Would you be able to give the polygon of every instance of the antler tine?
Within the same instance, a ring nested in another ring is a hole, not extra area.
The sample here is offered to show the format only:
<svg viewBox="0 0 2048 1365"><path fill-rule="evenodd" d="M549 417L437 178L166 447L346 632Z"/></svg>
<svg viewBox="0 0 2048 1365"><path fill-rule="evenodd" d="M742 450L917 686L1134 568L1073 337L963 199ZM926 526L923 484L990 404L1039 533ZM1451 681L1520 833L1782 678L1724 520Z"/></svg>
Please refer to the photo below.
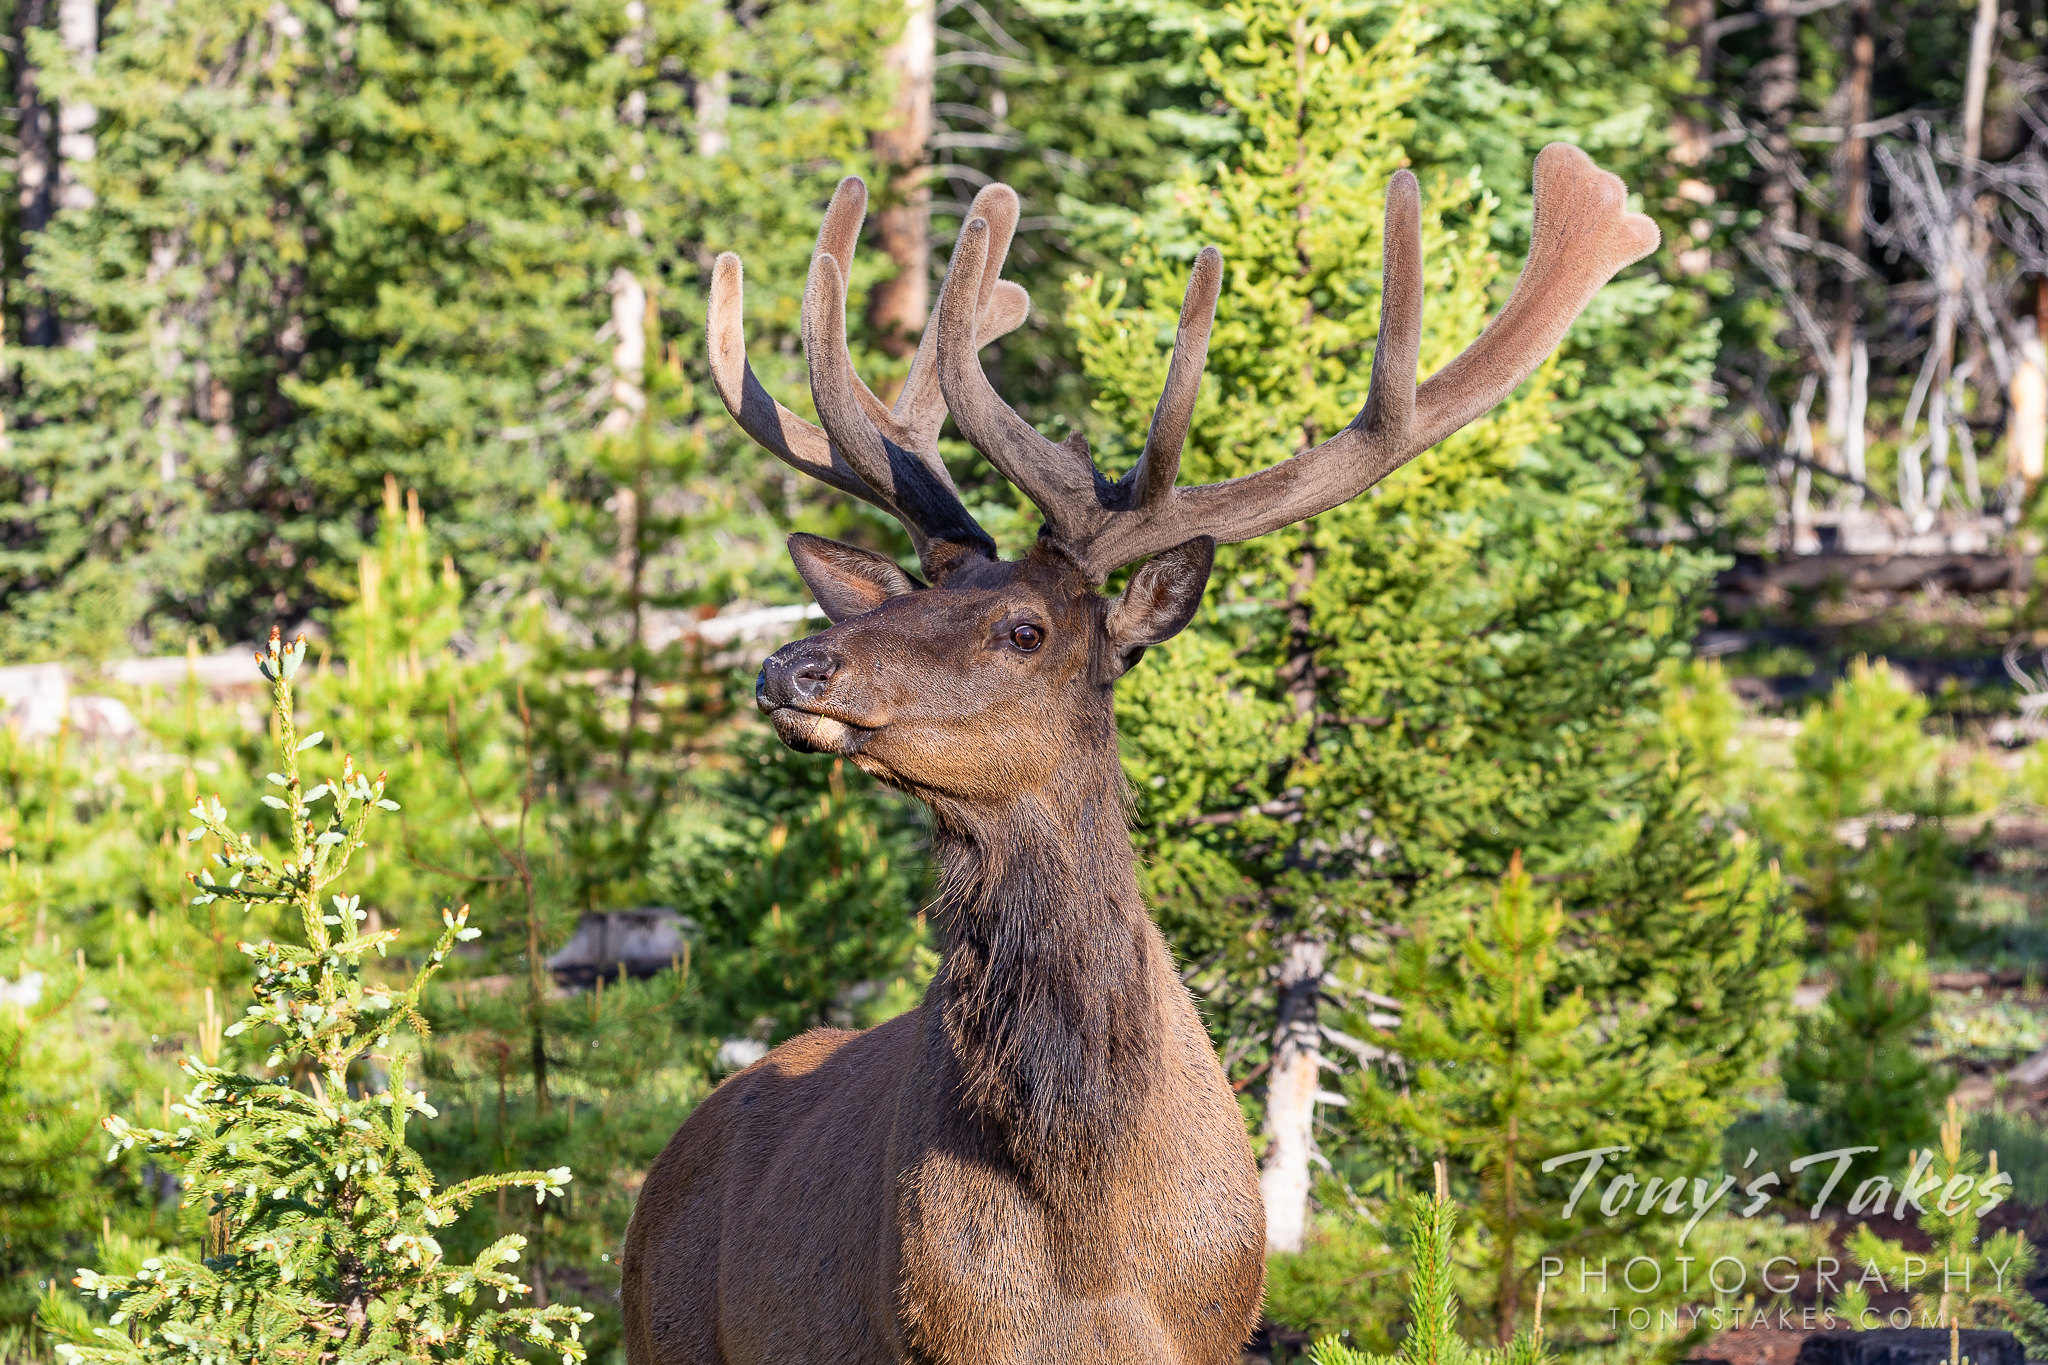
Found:
<svg viewBox="0 0 2048 1365"><path fill-rule="evenodd" d="M1419 351L1422 290L1419 195L1412 175L1399 172L1389 184L1381 332L1366 402L1355 420L1326 442L1255 474L1222 483L1174 490L1170 498L1115 514L1081 550L1082 568L1098 582L1119 567L1206 533L1225 543L1248 540L1342 504L1501 402L1544 361L1594 294L1620 269L1655 250L1660 234L1651 219L1624 211L1625 187L1576 148L1554 143L1538 154L1534 170L1535 219L1529 257L1507 304L1468 348L1418 388L1413 382Z"/></svg>
<svg viewBox="0 0 2048 1365"><path fill-rule="evenodd" d="M829 256L836 262L842 281L851 281L853 257L865 216L867 193L864 181L859 176L846 176L838 185L821 224L813 257ZM861 405L873 421L883 424L892 422L889 408L856 373L853 378Z"/></svg>
<svg viewBox="0 0 2048 1365"><path fill-rule="evenodd" d="M879 506L904 524L929 570L934 542L948 542L993 557L996 547L961 505L935 449L936 423L925 441L909 443L890 412L855 374L846 342L844 311L847 274L864 215L866 186L855 176L839 184L822 223L806 289L801 327L823 430L789 411L769 396L754 374L745 352L743 267L737 255L724 252L715 263L706 333L714 383L733 418L754 440L797 469L841 491ZM1022 315L998 288L996 299L1020 320Z"/></svg>
<svg viewBox="0 0 2048 1365"><path fill-rule="evenodd" d="M1061 444L1044 437L996 394L979 362L973 308L986 275L991 235L989 222L975 217L964 224L954 250L935 325L937 371L944 398L961 433L1038 507L1055 536L1073 539L1079 533L1094 530L1097 476L1083 444Z"/></svg>
<svg viewBox="0 0 2048 1365"><path fill-rule="evenodd" d="M1387 444L1413 430L1422 329L1424 263L1421 241L1421 206L1419 185L1412 171L1398 170L1389 183L1383 233L1383 275L1380 322L1366 400L1354 424Z"/></svg>
<svg viewBox="0 0 2048 1365"><path fill-rule="evenodd" d="M1029 315L1029 297L1020 285L998 279L1021 214L1018 196L1009 186L998 183L982 187L973 201L967 217L986 220L989 227L988 267L984 270L975 296L976 344L981 347L1022 325ZM892 413L894 420L905 434L924 438L916 444L931 444L948 414L936 363L937 327L927 325Z"/></svg>
<svg viewBox="0 0 2048 1365"><path fill-rule="evenodd" d="M1167 376L1152 419L1144 448L1127 481L1134 489L1138 507L1156 504L1172 495L1206 360L1207 347L1222 283L1222 254L1212 246L1201 249L1191 272L1177 326L1176 341Z"/></svg>
<svg viewBox="0 0 2048 1365"><path fill-rule="evenodd" d="M813 259L802 311L803 338L810 370L813 399L832 444L911 533L922 559L933 541L975 545L992 558L996 547L966 511L949 482L935 476L920 454L907 450L876 427L860 397L863 387L853 371L845 334L845 284L836 255L821 250Z"/></svg>
<svg viewBox="0 0 2048 1365"><path fill-rule="evenodd" d="M1546 359L1596 292L1623 267L1651 253L1660 241L1659 229L1647 216L1623 212L1627 191L1618 177L1600 170L1580 148L1556 142L1539 152L1534 169L1534 219L1529 257L1508 302L1478 340L1424 384L1418 392L1414 454L1447 437L1500 402Z"/></svg>
<svg viewBox="0 0 2048 1365"><path fill-rule="evenodd" d="M946 414L930 358L932 342L927 328L894 409L884 403L856 373L855 391L871 422L901 444L916 449L932 447ZM821 226L814 255L829 255L836 262L842 282L851 286L853 256L864 220L867 195L865 183L855 175L840 181ZM1021 326L1028 316L1029 298L1019 285L991 277L985 279L977 307L979 341L984 344ZM1007 185L986 186L976 197L975 212L987 207L998 236L995 267L999 271L1019 215L1017 196ZM924 458L928 468L950 488L951 478L934 451Z"/></svg>
<svg viewBox="0 0 2048 1365"><path fill-rule="evenodd" d="M716 259L708 310L707 343L714 385L735 422L755 441L794 468L838 490L892 511L831 446L825 432L776 402L759 383L746 356L743 308L743 267L739 257L727 251Z"/></svg>

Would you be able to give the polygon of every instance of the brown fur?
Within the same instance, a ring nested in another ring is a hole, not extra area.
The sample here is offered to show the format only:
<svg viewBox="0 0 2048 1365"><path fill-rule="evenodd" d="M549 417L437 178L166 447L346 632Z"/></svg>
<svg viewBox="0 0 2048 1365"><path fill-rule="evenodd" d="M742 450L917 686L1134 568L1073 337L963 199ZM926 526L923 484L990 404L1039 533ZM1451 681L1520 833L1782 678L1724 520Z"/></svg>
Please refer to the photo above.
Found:
<svg viewBox="0 0 2048 1365"><path fill-rule="evenodd" d="M942 963L920 1008L868 1032L811 1031L728 1080L697 1108L651 1169L627 1236L622 1288L632 1365L919 1361L967 1365L1041 1361L1208 1365L1235 1360L1257 1317L1263 1286L1264 1215L1240 1111L1135 881L1110 686L1143 647L1181 627L1208 574L1207 542L1134 586L1112 611L1064 556L1042 549L1013 565L967 555L935 589L903 593L779 653L764 672L763 703L787 742L837 752L930 805L941 874ZM799 696L785 678L814 660L833 660L825 685ZM1028 654L1010 643L1020 621L1042 630L1043 645Z"/></svg>

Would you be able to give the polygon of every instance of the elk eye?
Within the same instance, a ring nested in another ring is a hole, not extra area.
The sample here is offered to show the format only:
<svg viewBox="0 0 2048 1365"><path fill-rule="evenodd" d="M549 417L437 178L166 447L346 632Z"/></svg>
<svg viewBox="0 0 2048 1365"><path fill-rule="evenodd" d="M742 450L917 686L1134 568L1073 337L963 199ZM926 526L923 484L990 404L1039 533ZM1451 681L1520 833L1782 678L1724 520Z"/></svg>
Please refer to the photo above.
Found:
<svg viewBox="0 0 2048 1365"><path fill-rule="evenodd" d="M1036 651L1042 643L1042 633L1038 627L1030 624L1021 624L1014 628L1010 637L1013 643L1022 651L1027 653Z"/></svg>

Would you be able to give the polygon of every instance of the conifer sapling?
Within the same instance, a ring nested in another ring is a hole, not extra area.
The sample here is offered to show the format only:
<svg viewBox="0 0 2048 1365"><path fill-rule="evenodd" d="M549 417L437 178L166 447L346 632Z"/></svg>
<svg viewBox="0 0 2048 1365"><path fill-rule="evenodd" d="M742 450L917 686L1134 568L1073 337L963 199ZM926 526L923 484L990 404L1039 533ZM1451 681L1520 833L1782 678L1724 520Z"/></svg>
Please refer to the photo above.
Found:
<svg viewBox="0 0 2048 1365"><path fill-rule="evenodd" d="M194 1085L173 1112L187 1121L175 1131L138 1127L117 1116L103 1121L115 1140L108 1159L138 1145L180 1172L187 1201L208 1200L205 1255L166 1251L128 1274L80 1270L76 1284L115 1310L95 1343L59 1346L67 1362L217 1362L291 1358L338 1362L407 1360L485 1362L516 1359L515 1341L575 1363L585 1359L579 1328L590 1316L575 1307L500 1307L529 1289L504 1267L518 1260L524 1238L504 1236L467 1264L449 1263L436 1236L480 1196L515 1186L561 1197L571 1176L567 1167L484 1176L442 1189L407 1140L407 1122L436 1112L406 1078L406 1053L391 1049L394 1037L427 1032L418 1007L426 983L457 941L476 937L464 910L447 912L432 954L403 992L364 977L364 959L397 939L396 930L362 931L368 912L338 887L374 816L398 809L383 785L344 759L336 776L302 781L299 758L322 744L323 734L295 731L292 678L306 654L304 638L284 645L274 629L258 664L270 687L280 763L264 801L288 820L289 852L275 863L250 834L236 830L218 796L197 804L188 840L219 839L214 868L194 875L197 905L221 900L297 914L305 943L241 943L255 967L254 1003L227 1034L269 1036L268 1076L239 1073L191 1056L182 1063Z"/></svg>

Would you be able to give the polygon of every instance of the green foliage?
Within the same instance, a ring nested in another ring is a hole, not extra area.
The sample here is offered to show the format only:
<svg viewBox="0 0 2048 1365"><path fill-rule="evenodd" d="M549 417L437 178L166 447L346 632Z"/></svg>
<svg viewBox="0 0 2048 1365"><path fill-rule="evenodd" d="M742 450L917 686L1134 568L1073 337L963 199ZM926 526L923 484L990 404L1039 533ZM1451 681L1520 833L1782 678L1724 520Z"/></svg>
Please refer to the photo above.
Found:
<svg viewBox="0 0 2048 1365"><path fill-rule="evenodd" d="M1739 731L1743 710L1719 659L1685 659L1670 665L1665 677L1661 745L1671 762L1690 772L1703 799L1717 812L1744 805L1755 780L1753 757L1743 745Z"/></svg>
<svg viewBox="0 0 2048 1365"><path fill-rule="evenodd" d="M1915 688L1894 675L1887 661L1858 659L1825 699L1810 705L1794 747L1795 762L1806 802L1816 807L1818 819L1836 821L1909 798L1925 778L1936 748L1921 730L1929 708Z"/></svg>
<svg viewBox="0 0 2048 1365"><path fill-rule="evenodd" d="M1821 1011L1801 1021L1799 1035L1782 1068L1786 1097L1812 1111L1813 1150L1876 1145L1875 1162L1888 1162L1934 1135L1936 1107L1954 1082L1917 1053L1913 1043L1928 1023L1932 1009L1923 960L1911 944L1885 954L1867 937L1855 953L1838 960L1836 981Z"/></svg>
<svg viewBox="0 0 2048 1365"><path fill-rule="evenodd" d="M1559 976L1564 914L1561 902L1543 903L1516 856L1490 905L1450 951L1457 967L1444 971L1442 945L1427 925L1419 926L1401 949L1395 989L1410 1005L1391 1041L1408 1072L1405 1084L1370 1073L1361 1089L1361 1119L1367 1126L1402 1135L1419 1150L1457 1152L1483 1191L1478 1217L1489 1234L1488 1262L1494 1272L1496 1326L1511 1336L1534 1264L1523 1265L1531 1246L1552 1251L1578 1229L1548 1212L1538 1194L1538 1168L1544 1159L1606 1138L1587 1126L1588 1116L1616 1111L1624 1084L1639 1084L1646 1077L1590 1065L1595 1032L1585 1026L1592 1011L1583 993L1560 990ZM1448 1002L1439 1010L1425 1006L1434 999Z"/></svg>
<svg viewBox="0 0 2048 1365"><path fill-rule="evenodd" d="M190 841L217 838L216 868L195 873L196 903L220 901L277 912L303 934L303 945L265 940L240 946L255 968L254 1005L226 1033L265 1041L267 1076L227 1069L200 1055L183 1063L194 1084L175 1111L189 1121L175 1131L106 1119L116 1154L139 1145L178 1167L190 1194L208 1200L205 1256L168 1251L128 1265L81 1271L77 1284L115 1310L94 1344L68 1343L59 1348L69 1361L198 1361L305 1352L364 1362L392 1358L505 1361L515 1339L574 1362L584 1356L577 1308L497 1308L526 1286L500 1267L517 1260L524 1239L505 1236L467 1264L446 1259L436 1235L481 1196L513 1187L560 1195L569 1169L501 1173L441 1189L407 1139L411 1117L437 1112L406 1081L408 1057L393 1040L426 1031L418 1006L427 981L457 942L476 936L464 912L447 913L431 955L402 991L366 974L364 961L396 940L396 930L364 930L360 897L335 890L365 845L373 813L399 809L384 787L345 758L337 772L306 787L299 760L325 737L296 732L292 679L306 653L303 639L286 646L274 631L260 667L270 684L279 763L263 801L283 820L290 851L273 860L216 798L196 804Z"/></svg>
<svg viewBox="0 0 2048 1365"><path fill-rule="evenodd" d="M110 1190L95 1179L94 1145L97 1102L90 1111L84 1105L97 1097L67 1078L66 1070L41 1053L47 1047L29 1025L26 1006L0 1014L0 1328L26 1324L43 1292L37 1276L78 1247L80 1231L93 1228L111 1207Z"/></svg>
<svg viewBox="0 0 2048 1365"><path fill-rule="evenodd" d="M1461 1309L1454 1282L1453 1252L1459 1208L1448 1196L1441 1167L1435 1196L1415 1195L1406 1203L1408 1241L1403 1253L1409 1275L1408 1330L1396 1352L1372 1355L1352 1348L1333 1336L1319 1340L1309 1355L1313 1365L1540 1365L1553 1358L1545 1345L1539 1317L1536 1327L1513 1334L1501 1348L1479 1347L1467 1341L1459 1332Z"/></svg>
<svg viewBox="0 0 2048 1365"><path fill-rule="evenodd" d="M817 205L841 173L862 167L864 140L889 96L867 57L902 14L876 0L831 0L770 7L744 26L703 5L370 0L344 15L328 4L236 2L199 8L109 5L93 71L71 72L50 31L29 34L44 97L91 100L102 113L90 212L64 212L5 256L10 342L33 310L78 344L8 349L8 434L0 449L0 511L9 549L0 563L1 653L32 656L116 652L128 632L148 640L221 639L250 616L302 617L333 602L333 565L351 565L370 535L378 488L388 473L419 494L466 579L520 589L553 528L543 503L550 482L571 478L586 416L612 380L595 340L615 271L677 281L664 304L684 333L702 329L699 275L717 250L743 243L758 271L750 310L770 342L791 336ZM731 105L715 128L700 121L682 72L732 71ZM766 457L738 452L720 415L715 428L722 472L747 487Z"/></svg>
<svg viewBox="0 0 2048 1365"><path fill-rule="evenodd" d="M2031 1206L2048 1205L2048 1127L2024 1110L2012 1108L2002 1103L1971 1112L1966 1119L1964 1140L1969 1149L1997 1154L1998 1168L2012 1179L2012 1198L2018 1203Z"/></svg>
<svg viewBox="0 0 2048 1365"><path fill-rule="evenodd" d="M1268 1253L1265 1318L1314 1339L1337 1338L1355 1349L1391 1350L1399 1327L1401 1255L1380 1220L1351 1209L1320 1216L1311 1226L1298 1253Z"/></svg>
<svg viewBox="0 0 2048 1365"><path fill-rule="evenodd" d="M1846 1247L1854 1264L1877 1271L1883 1283L1909 1290L1915 1266L1942 1267L1934 1275L1921 1277L1921 1284L1939 1284L1940 1292L1912 1291L1911 1310L1918 1325L1955 1328L1997 1326L2013 1331L2030 1357L2048 1348L2048 1310L2029 1290L2039 1252L2020 1229L2006 1228L1980 1241L1980 1215L2012 1191L2012 1177L2000 1173L1995 1150L1987 1167L1980 1153L1963 1145L1964 1122L1951 1098L1940 1131L1940 1147L1913 1154L1913 1173L1932 1180L1916 1225L1928 1244L1924 1253L1878 1235L1868 1222L1858 1226ZM1861 1280L1844 1292L1839 1310L1850 1322L1861 1324L1870 1305L1867 1288Z"/></svg>
<svg viewBox="0 0 2048 1365"><path fill-rule="evenodd" d="M1809 705L1792 748L1793 772L1790 790L1764 805L1763 826L1780 847L1797 905L1819 946L1840 953L1866 933L1875 933L1882 947L1909 941L1936 948L1955 941L1965 850L1943 827L1943 818L1970 808L1966 791L1956 783L1943 747L1923 732L1928 703L1882 659L1873 664L1859 658L1825 698Z"/></svg>
<svg viewBox="0 0 2048 1365"><path fill-rule="evenodd" d="M836 760L826 763L790 753L768 736L751 735L734 746L734 765L717 775L700 801L682 815L657 857L656 884L703 929L701 1024L714 1040L732 1035L777 1042L816 1025L867 1026L914 1005L934 965L921 903L929 889L915 813L905 800L887 795Z"/></svg>

